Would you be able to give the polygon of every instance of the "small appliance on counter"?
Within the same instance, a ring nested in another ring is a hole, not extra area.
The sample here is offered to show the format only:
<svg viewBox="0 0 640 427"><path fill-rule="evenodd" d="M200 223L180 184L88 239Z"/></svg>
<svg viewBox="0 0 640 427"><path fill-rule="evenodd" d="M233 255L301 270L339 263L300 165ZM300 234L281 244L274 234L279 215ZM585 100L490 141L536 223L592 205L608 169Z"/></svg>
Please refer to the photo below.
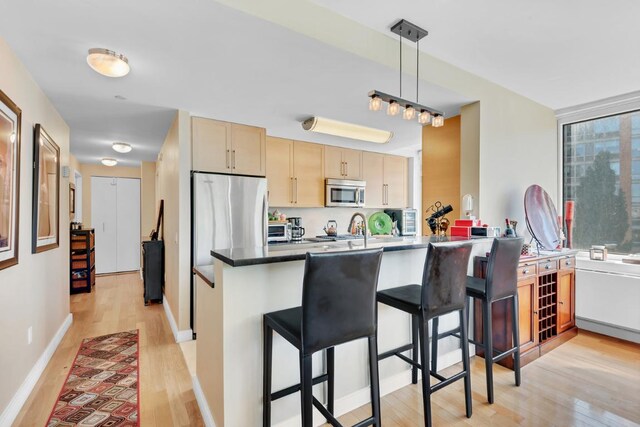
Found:
<svg viewBox="0 0 640 427"><path fill-rule="evenodd" d="M384 212L390 216L392 221L396 221L399 235L404 236L415 236L417 233L417 209L385 209Z"/></svg>
<svg viewBox="0 0 640 427"><path fill-rule="evenodd" d="M365 207L365 195L366 181L333 179L326 179L325 190L325 207Z"/></svg>
<svg viewBox="0 0 640 427"><path fill-rule="evenodd" d="M302 217L289 217L288 220L291 226L291 242L301 242L305 233L305 229L302 226Z"/></svg>
<svg viewBox="0 0 640 427"><path fill-rule="evenodd" d="M267 243L278 242L290 242L292 239L292 223L285 221L268 221L268 226Z"/></svg>

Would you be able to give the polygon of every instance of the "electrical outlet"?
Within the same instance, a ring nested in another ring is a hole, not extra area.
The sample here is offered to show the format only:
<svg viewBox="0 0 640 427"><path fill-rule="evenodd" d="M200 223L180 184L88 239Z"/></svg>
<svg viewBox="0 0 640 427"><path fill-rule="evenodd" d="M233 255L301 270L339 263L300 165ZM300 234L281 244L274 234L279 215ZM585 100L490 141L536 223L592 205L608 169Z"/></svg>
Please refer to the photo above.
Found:
<svg viewBox="0 0 640 427"><path fill-rule="evenodd" d="M29 346L32 342L33 335L32 332L32 326L30 326L27 331L27 342Z"/></svg>

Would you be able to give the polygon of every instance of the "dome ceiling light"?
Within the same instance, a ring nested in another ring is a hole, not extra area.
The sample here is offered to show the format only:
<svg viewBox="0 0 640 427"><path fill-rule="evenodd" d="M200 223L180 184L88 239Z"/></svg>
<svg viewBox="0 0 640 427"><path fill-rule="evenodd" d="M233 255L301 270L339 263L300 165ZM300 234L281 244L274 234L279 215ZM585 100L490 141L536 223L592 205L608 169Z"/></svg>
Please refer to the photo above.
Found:
<svg viewBox="0 0 640 427"><path fill-rule="evenodd" d="M112 145L113 150L120 153L127 153L133 150L130 144L122 142L114 142Z"/></svg>
<svg viewBox="0 0 640 427"><path fill-rule="evenodd" d="M102 160L101 158L101 163L106 166L111 167L116 166L118 162L116 159L112 158L103 158Z"/></svg>
<svg viewBox="0 0 640 427"><path fill-rule="evenodd" d="M428 35L427 31L403 19L399 21L391 27L391 32L399 35L400 49L400 88L398 97L375 90L369 91L369 110L374 111L380 111L383 107L383 102L387 102L387 114L393 116L398 115L401 107L405 108L402 115L405 120L413 120L417 115L418 121L421 125L425 125L431 122L432 127L439 127L444 125L444 113L440 111L418 103L419 95L419 40ZM402 39L404 38L416 44L416 98L415 102L402 99Z"/></svg>
<svg viewBox="0 0 640 427"><path fill-rule="evenodd" d="M87 62L90 67L95 71L105 76L112 77L122 77L128 74L130 70L128 59L123 55L107 49L101 48L93 48L88 50Z"/></svg>

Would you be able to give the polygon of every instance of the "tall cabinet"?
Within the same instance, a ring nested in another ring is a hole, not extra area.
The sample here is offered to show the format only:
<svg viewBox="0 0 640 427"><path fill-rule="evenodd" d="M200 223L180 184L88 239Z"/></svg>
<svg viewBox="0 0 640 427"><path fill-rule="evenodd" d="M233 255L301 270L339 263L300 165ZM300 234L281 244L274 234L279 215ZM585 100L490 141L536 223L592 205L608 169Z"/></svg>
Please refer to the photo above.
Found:
<svg viewBox="0 0 640 427"><path fill-rule="evenodd" d="M100 274L140 270L140 180L136 178L120 178L91 176L91 223L95 230L96 252L96 273Z"/></svg>
<svg viewBox="0 0 640 427"><path fill-rule="evenodd" d="M362 179L366 181L366 206L373 208L405 208L407 205L407 159L403 157L370 152L362 152L363 165L362 170Z"/></svg>

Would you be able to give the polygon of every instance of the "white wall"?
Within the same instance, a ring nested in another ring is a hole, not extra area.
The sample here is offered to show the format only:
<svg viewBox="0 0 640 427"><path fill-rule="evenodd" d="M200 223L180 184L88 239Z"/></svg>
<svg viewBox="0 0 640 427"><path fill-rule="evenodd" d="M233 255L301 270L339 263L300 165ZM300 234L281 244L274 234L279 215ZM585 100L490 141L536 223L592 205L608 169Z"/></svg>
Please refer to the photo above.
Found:
<svg viewBox="0 0 640 427"><path fill-rule="evenodd" d="M69 205L68 198L69 178L60 178L60 248L31 255L32 187L33 131L34 124L40 123L60 147L61 166L69 165L69 128L51 103L32 78L28 71L10 49L4 40L0 37L0 88L22 109L22 126L20 160L19 225L19 264L0 271L0 366L4 367L0 384L0 425L6 420L8 405L69 314ZM27 330L33 326L33 343L27 345Z"/></svg>

